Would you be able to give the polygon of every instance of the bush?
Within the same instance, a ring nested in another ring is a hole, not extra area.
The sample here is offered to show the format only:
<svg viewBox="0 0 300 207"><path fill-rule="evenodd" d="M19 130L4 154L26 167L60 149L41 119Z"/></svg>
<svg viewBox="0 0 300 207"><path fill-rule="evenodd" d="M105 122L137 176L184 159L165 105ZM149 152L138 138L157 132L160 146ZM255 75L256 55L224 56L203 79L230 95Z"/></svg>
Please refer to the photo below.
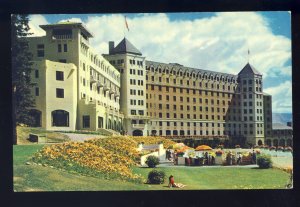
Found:
<svg viewBox="0 0 300 207"><path fill-rule="evenodd" d="M148 177L148 183L151 184L160 184L164 183L165 179L165 173L166 172L162 171L153 170L149 172Z"/></svg>
<svg viewBox="0 0 300 207"><path fill-rule="evenodd" d="M259 167L259 168L264 169L270 168L272 167L272 163L271 156L267 155L259 155L257 158L257 163Z"/></svg>
<svg viewBox="0 0 300 207"><path fill-rule="evenodd" d="M147 165L151 168L157 167L155 166L159 164L159 158L155 156L151 155L152 156L148 156L146 162Z"/></svg>

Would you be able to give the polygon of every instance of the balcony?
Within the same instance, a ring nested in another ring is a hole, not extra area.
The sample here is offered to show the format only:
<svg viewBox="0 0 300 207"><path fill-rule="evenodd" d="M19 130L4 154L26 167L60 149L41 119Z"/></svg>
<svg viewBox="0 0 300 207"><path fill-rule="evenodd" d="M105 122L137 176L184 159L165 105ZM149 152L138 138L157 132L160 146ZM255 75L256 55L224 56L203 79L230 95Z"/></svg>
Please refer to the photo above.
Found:
<svg viewBox="0 0 300 207"><path fill-rule="evenodd" d="M140 129L144 129L145 128L145 124L132 124L132 128Z"/></svg>
<svg viewBox="0 0 300 207"><path fill-rule="evenodd" d="M52 38L54 40L63 40L72 39L72 35L70 34L68 35L53 35Z"/></svg>
<svg viewBox="0 0 300 207"><path fill-rule="evenodd" d="M115 94L115 91L111 89L109 91L110 96L111 94Z"/></svg>
<svg viewBox="0 0 300 207"><path fill-rule="evenodd" d="M104 91L109 91L111 89L106 85L104 85Z"/></svg>
<svg viewBox="0 0 300 207"><path fill-rule="evenodd" d="M103 87L105 85L100 81L98 79L97 83L97 87Z"/></svg>
<svg viewBox="0 0 300 207"><path fill-rule="evenodd" d="M89 46L89 41L84 38L81 36L80 39L81 42L88 46Z"/></svg>
<svg viewBox="0 0 300 207"><path fill-rule="evenodd" d="M90 83L96 83L97 81L96 76L92 75L90 77Z"/></svg>
<svg viewBox="0 0 300 207"><path fill-rule="evenodd" d="M143 119L150 119L150 116L142 115L128 115L127 118L132 119L140 119L138 120Z"/></svg>

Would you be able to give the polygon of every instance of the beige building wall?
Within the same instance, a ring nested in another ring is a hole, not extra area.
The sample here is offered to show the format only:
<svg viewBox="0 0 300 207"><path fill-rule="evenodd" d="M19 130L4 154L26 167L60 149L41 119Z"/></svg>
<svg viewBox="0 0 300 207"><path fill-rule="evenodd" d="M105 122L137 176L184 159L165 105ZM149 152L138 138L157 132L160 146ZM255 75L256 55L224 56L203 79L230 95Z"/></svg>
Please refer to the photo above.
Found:
<svg viewBox="0 0 300 207"><path fill-rule="evenodd" d="M46 31L46 36L40 37L28 37L29 47L33 55L34 61L50 60L54 62L64 62L58 64L72 63L77 67L76 74L76 86L73 91L76 93L77 101L80 103L74 115L76 118L76 129L95 130L99 128L98 117L103 119L102 127L120 131L123 115L120 110L119 98L120 96L120 74L117 69L113 66L105 59L101 55L96 53L90 45L89 40L93 35L80 23L63 23L39 26ZM90 114L90 127L83 127L82 121L84 116ZM112 120L112 124L108 124L108 120ZM48 81L47 75L44 80ZM97 110L92 110L93 106ZM114 124L114 120L116 120L117 124ZM42 51L43 55L39 55Z"/></svg>
<svg viewBox="0 0 300 207"><path fill-rule="evenodd" d="M120 53L114 53L111 51L109 52L111 53L103 56L120 71L121 77L121 91L120 106L121 110L124 114L124 129L129 135L133 135L137 129L143 135L147 135L147 122L146 95L146 81L145 58L141 55L134 54L125 51ZM113 43L112 51L115 48ZM120 44L126 39L123 39ZM124 43L125 44L129 42Z"/></svg>
<svg viewBox="0 0 300 207"><path fill-rule="evenodd" d="M50 60L45 60L41 61L35 61L33 64L33 71L31 74L33 83L37 83L32 92L37 104L35 108L41 112L41 119L42 127L48 130L75 130L76 124L77 97L76 91L77 85L77 75L76 71L77 69L74 64L67 64L49 61ZM52 113L57 110L62 110L68 112L68 126L58 127L53 125L53 118ZM63 89L63 97L61 98L57 97L57 89ZM63 76L63 80L57 80L56 72L62 72ZM38 77L36 77L36 73L38 73ZM36 90L38 89L38 95Z"/></svg>

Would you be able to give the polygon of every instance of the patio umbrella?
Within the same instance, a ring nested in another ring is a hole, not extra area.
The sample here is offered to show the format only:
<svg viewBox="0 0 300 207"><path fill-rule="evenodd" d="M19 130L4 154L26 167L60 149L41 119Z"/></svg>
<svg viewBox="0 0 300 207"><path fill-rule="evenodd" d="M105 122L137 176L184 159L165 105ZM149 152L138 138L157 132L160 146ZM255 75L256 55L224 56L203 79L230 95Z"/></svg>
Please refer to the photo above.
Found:
<svg viewBox="0 0 300 207"><path fill-rule="evenodd" d="M180 147L177 151L178 152L184 152L191 149L191 148L187 146L182 146L184 147Z"/></svg>
<svg viewBox="0 0 300 207"><path fill-rule="evenodd" d="M206 145L201 145L199 146L194 150L199 151L212 150L212 148Z"/></svg>
<svg viewBox="0 0 300 207"><path fill-rule="evenodd" d="M177 143L173 145L173 149L179 149L185 146L185 144L183 143Z"/></svg>

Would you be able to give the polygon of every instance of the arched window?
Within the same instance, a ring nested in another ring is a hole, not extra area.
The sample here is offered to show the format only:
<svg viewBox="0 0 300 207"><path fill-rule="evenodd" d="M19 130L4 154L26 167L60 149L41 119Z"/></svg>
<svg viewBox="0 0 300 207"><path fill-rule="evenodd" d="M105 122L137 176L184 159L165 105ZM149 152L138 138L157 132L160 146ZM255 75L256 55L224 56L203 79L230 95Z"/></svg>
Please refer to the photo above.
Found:
<svg viewBox="0 0 300 207"><path fill-rule="evenodd" d="M262 140L258 140L258 144L259 146L263 145Z"/></svg>
<svg viewBox="0 0 300 207"><path fill-rule="evenodd" d="M292 147L293 145L292 141L293 140L289 139L287 141L287 146L288 146Z"/></svg>
<svg viewBox="0 0 300 207"><path fill-rule="evenodd" d="M173 130L173 136L177 136L178 135L178 131L177 130Z"/></svg>
<svg viewBox="0 0 300 207"><path fill-rule="evenodd" d="M52 126L61 127L69 127L69 112L62 110L56 110L51 112L52 118Z"/></svg>
<svg viewBox="0 0 300 207"><path fill-rule="evenodd" d="M279 144L279 145L284 147L285 145L285 140L284 139L280 139Z"/></svg>
<svg viewBox="0 0 300 207"><path fill-rule="evenodd" d="M134 136L143 136L143 132L140 130L134 130L132 134Z"/></svg>
<svg viewBox="0 0 300 207"><path fill-rule="evenodd" d="M276 146L277 148L278 144L278 139L274 139L273 142L273 146Z"/></svg>
<svg viewBox="0 0 300 207"><path fill-rule="evenodd" d="M272 144L271 140L269 139L266 140L266 145L271 146Z"/></svg>

